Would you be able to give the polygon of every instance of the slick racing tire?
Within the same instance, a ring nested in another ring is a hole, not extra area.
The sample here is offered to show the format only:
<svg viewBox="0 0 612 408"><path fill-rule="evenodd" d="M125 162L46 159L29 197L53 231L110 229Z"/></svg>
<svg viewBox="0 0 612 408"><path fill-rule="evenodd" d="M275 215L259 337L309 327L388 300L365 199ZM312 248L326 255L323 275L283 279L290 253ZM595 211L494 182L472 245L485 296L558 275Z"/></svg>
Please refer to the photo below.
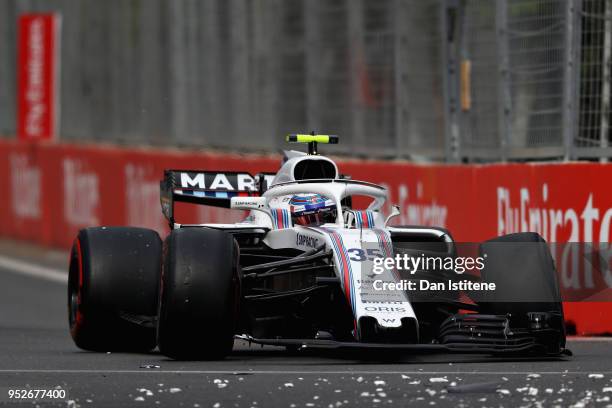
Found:
<svg viewBox="0 0 612 408"><path fill-rule="evenodd" d="M233 346L240 294L240 282L238 272L238 246L232 235L219 230L204 228L184 228L173 231L164 244L164 258L158 325L158 342L161 353L172 358L182 360L210 360L221 359L231 352Z"/></svg>
<svg viewBox="0 0 612 408"><path fill-rule="evenodd" d="M161 240L155 231L142 228L124 227L100 227L83 229L79 233L72 246L69 268L68 301L68 313L71 337L79 348L92 351L149 351L156 347L155 319L157 312L158 293L162 251Z"/></svg>
<svg viewBox="0 0 612 408"><path fill-rule="evenodd" d="M562 302L554 262L548 246L540 234L527 232L505 235L489 241L484 242L481 246L481 256L486 255L481 277L484 282L495 282L496 286L495 292L485 295L479 303L483 314L509 315L511 325L522 327L529 326L528 313L547 313L551 316L548 322L549 327L559 332L558 339L553 337L549 345L549 352L554 352L565 347L566 335Z"/></svg>

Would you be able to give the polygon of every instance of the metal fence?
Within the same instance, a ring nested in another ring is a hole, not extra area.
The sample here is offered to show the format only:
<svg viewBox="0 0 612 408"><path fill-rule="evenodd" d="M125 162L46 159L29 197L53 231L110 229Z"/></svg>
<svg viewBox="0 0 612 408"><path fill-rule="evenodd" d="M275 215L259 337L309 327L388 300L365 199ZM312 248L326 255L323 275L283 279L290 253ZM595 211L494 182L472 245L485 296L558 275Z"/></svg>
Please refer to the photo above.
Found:
<svg viewBox="0 0 612 408"><path fill-rule="evenodd" d="M610 122L612 31L612 0L104 0L4 0L0 2L0 134L10 136L15 134L16 66L16 19L20 13L32 11L59 11L63 16L61 106L61 138L67 140L271 151L283 146L281 135L290 132L314 130L340 134L342 143L331 151L362 156L458 161L600 158L612 157Z"/></svg>
<svg viewBox="0 0 612 408"><path fill-rule="evenodd" d="M610 124L611 116L610 106L611 96L611 84L612 28L612 0L582 0L583 7L579 10L579 21L582 34L580 41L580 55L579 88L576 93L579 97L580 108L577 120L578 124L578 129L575 135L574 155L578 157L612 157L611 147L612 141Z"/></svg>
<svg viewBox="0 0 612 408"><path fill-rule="evenodd" d="M567 20L566 8L568 4L565 0L501 0L490 2L471 0L466 3L463 20L465 40L460 46L464 63L471 64L471 77L459 79L471 82L472 103L462 107L462 144L464 156L473 159L507 159L561 157L565 154L563 149L564 89L567 60L565 54L570 27Z"/></svg>

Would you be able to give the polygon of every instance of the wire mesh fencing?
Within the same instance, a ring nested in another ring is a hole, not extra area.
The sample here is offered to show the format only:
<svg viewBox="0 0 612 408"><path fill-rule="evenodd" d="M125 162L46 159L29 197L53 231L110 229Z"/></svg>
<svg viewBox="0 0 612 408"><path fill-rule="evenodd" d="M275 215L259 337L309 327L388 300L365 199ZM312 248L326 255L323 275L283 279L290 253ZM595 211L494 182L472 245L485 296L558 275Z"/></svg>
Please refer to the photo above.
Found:
<svg viewBox="0 0 612 408"><path fill-rule="evenodd" d="M464 22L465 39L462 48L462 57L471 64L472 105L464 111L464 154L471 159L510 159L556 157L564 157L563 142L564 95L566 35L568 30L565 0L502 0L491 2L473 0L466 3Z"/></svg>
<svg viewBox="0 0 612 408"><path fill-rule="evenodd" d="M56 11L62 15L61 139L65 140L179 146L195 148L270 151L283 147L282 134L312 130L341 135L341 145L330 147L331 152L370 157L449 161L474 161L603 158L612 156L610 122L612 31L612 0L106 0L3 0L0 5L0 135L15 135L16 95L17 16L25 12Z"/></svg>
<svg viewBox="0 0 612 408"><path fill-rule="evenodd" d="M566 18L567 2L558 0L543 0L536 3L530 0L512 0L507 3L506 19L508 63L506 67L508 71L507 78L511 102L510 129L507 146L508 150L507 156L511 158L530 157L563 156L563 107L565 72L565 41L569 28Z"/></svg>
<svg viewBox="0 0 612 408"><path fill-rule="evenodd" d="M463 88L463 93L470 92L469 96L461 108L461 156L466 157L470 160L483 159L500 159L502 155L502 135L506 134L503 119L505 112L500 102L505 95L502 95L502 73L500 63L501 51L499 47L500 41L496 22L497 10L496 2L483 2L479 0L468 0L463 11L463 25L458 35L463 36L459 42L461 60L463 65L470 64L469 73L464 74L460 81L469 82Z"/></svg>
<svg viewBox="0 0 612 408"><path fill-rule="evenodd" d="M0 30L1 80L0 103L10 109L0 109L0 132L7 136L15 134L16 22L19 13L55 10L63 16L60 138L66 140L271 151L283 146L281 135L291 132L317 131L342 135L342 144L329 149L334 152L379 157L444 157L443 119L437 17L440 4L415 0L176 0L111 0L102 2L93 0L6 0L0 3Z"/></svg>
<svg viewBox="0 0 612 408"><path fill-rule="evenodd" d="M612 156L611 147L612 138L610 127L611 116L610 103L612 90L611 86L612 26L612 0L582 0L582 7L578 10L581 27L580 49L579 98L579 107L578 126L574 138L574 153L575 157L608 158Z"/></svg>

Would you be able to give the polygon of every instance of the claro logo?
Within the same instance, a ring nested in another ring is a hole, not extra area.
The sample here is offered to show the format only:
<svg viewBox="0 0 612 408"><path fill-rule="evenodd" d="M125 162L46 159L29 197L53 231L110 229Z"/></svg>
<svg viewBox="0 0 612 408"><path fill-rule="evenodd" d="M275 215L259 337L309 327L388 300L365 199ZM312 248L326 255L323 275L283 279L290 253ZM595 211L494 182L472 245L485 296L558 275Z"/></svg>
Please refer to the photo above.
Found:
<svg viewBox="0 0 612 408"><path fill-rule="evenodd" d="M29 163L27 155L23 154L13 154L10 156L11 180L11 201L13 214L20 218L41 219L41 173L39 168Z"/></svg>
<svg viewBox="0 0 612 408"><path fill-rule="evenodd" d="M96 225L100 224L98 215L99 199L99 181L98 177L95 173L85 171L85 167L81 161L67 158L63 160L64 198L64 217L69 224L77 226L92 225Z"/></svg>

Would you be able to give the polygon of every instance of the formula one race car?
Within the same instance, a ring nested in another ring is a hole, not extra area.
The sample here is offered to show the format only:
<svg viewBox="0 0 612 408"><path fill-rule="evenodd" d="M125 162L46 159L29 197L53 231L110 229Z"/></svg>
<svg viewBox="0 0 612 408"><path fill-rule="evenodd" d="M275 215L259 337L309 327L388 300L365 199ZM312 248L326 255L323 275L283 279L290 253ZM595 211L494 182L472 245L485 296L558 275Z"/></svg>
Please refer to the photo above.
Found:
<svg viewBox="0 0 612 408"><path fill-rule="evenodd" d="M90 351L149 351L158 346L162 354L177 359L219 359L231 353L235 337L259 344L282 346L295 350L306 348L354 348L402 350L408 352L449 352L541 356L566 354L563 313L554 264L549 251L541 237L533 232L507 235L478 245L480 268L476 273L458 273L441 265L458 260L459 246L444 228L390 225L390 221L401 212L397 206L385 207L388 196L386 188L341 175L334 161L317 153L317 143L338 143L336 135L289 135L287 141L308 143L309 153L286 151L283 163L276 175L192 170L166 170L161 185L161 206L172 230L163 242L155 231L131 227L99 227L80 230L71 252L68 298L70 331L77 346ZM174 202L186 202L249 211L244 221L233 224L182 224L175 220ZM431 269L417 262L412 270L402 269L397 262L409 258L434 261Z"/></svg>

